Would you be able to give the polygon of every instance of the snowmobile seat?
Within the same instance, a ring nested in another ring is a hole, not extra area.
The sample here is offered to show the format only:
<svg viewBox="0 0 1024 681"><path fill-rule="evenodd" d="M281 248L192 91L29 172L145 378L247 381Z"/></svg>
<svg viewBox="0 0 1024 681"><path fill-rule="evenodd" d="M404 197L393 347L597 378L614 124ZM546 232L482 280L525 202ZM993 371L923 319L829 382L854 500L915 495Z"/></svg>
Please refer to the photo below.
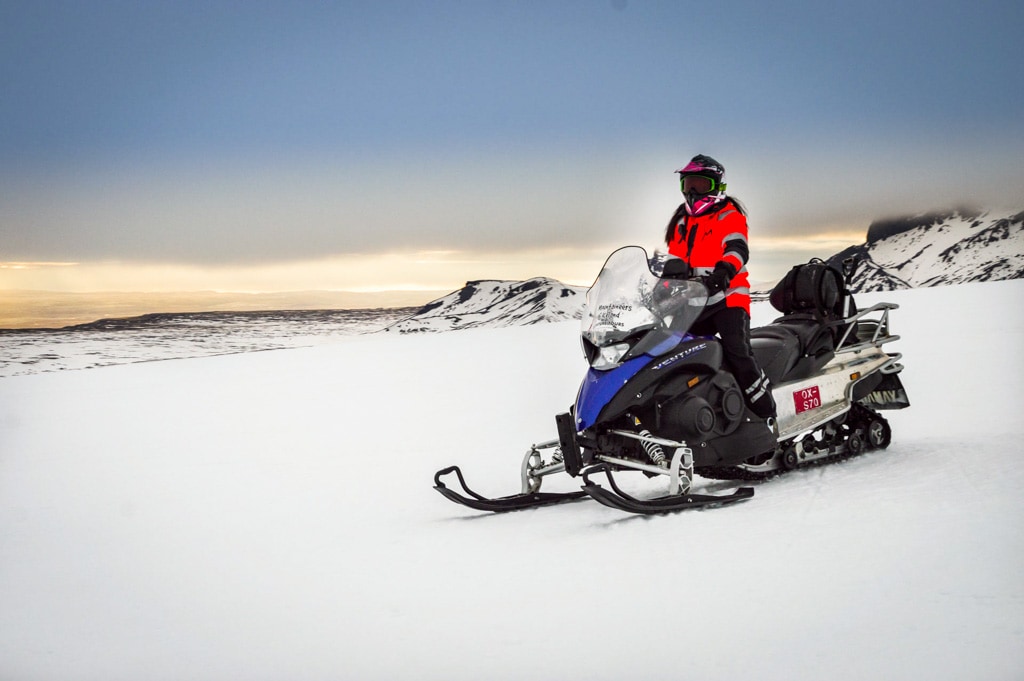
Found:
<svg viewBox="0 0 1024 681"><path fill-rule="evenodd" d="M772 383L796 380L809 376L818 370L834 357L834 338L831 326L823 323L810 314L791 314L775 320L772 325L751 329L751 345L755 358Z"/></svg>
<svg viewBox="0 0 1024 681"><path fill-rule="evenodd" d="M788 330L797 337L799 345L799 354L793 366L783 378L788 381L807 377L819 369L834 357L834 336L833 325L822 322L813 315L807 314L790 314L775 320L772 324Z"/></svg>
<svg viewBox="0 0 1024 681"><path fill-rule="evenodd" d="M779 326L793 333L799 339L800 355L816 356L834 351L834 334L832 325L823 323L812 315L802 314L790 314L774 320L772 326Z"/></svg>
<svg viewBox="0 0 1024 681"><path fill-rule="evenodd" d="M755 359L773 384L781 382L782 378L793 368L800 354L799 340L793 332L783 326L767 326L751 329L751 346Z"/></svg>

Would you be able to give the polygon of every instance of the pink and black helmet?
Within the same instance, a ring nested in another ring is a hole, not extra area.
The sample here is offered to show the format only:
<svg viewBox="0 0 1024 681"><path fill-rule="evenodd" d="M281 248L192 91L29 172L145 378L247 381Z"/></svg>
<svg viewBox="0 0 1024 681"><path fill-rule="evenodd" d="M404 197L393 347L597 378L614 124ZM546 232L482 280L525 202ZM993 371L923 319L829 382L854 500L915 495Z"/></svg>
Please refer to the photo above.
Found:
<svg viewBox="0 0 1024 681"><path fill-rule="evenodd" d="M690 215L699 215L707 211L725 198L725 191L726 187L724 166L714 159L708 156L698 154L686 166L676 171L680 176L681 188L684 195L686 208Z"/></svg>

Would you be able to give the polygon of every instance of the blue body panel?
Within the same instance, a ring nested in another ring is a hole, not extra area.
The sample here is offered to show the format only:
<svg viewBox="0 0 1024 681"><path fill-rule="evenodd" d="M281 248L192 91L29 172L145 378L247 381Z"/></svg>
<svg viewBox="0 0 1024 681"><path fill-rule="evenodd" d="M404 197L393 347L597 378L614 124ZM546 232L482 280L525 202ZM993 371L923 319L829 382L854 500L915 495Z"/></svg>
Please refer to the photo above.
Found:
<svg viewBox="0 0 1024 681"><path fill-rule="evenodd" d="M575 412L577 431L583 431L595 425L602 411L628 381L657 359L677 346L683 341L693 337L688 334L674 334L653 348L650 352L628 360L613 369L600 371L592 368L589 369L580 388L576 403Z"/></svg>
<svg viewBox="0 0 1024 681"><path fill-rule="evenodd" d="M590 368L587 373L579 392L575 411L577 431L582 431L594 425L600 413L625 384L654 359L646 354L629 360L615 368L607 371L600 371Z"/></svg>

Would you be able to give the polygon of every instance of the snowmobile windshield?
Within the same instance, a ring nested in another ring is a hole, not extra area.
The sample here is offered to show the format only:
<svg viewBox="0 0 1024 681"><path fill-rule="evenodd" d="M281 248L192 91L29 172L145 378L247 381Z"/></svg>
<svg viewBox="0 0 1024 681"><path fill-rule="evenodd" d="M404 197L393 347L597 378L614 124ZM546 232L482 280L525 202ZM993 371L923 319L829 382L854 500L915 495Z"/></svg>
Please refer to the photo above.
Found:
<svg viewBox="0 0 1024 681"><path fill-rule="evenodd" d="M664 278L653 272L646 252L642 247L631 246L619 249L610 256L587 295L587 301L582 320L582 335L588 341L598 347L620 342L650 329L661 328L682 332L687 331L703 310L707 301L707 290L699 280Z"/></svg>

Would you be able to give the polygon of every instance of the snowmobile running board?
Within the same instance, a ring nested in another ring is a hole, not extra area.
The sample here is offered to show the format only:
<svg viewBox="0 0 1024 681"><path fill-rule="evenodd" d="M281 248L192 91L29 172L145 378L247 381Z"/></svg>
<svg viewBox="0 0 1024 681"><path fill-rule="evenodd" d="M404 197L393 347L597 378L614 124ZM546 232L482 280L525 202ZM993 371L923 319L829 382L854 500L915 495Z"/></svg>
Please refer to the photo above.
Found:
<svg viewBox="0 0 1024 681"><path fill-rule="evenodd" d="M587 497L587 491L559 493L527 492L496 498L487 498L471 490L466 484L462 473L458 466L453 466L440 470L435 475L435 489L451 501L477 510L493 512L507 512L578 500ZM460 486L467 496L447 487L441 478L452 473L456 475Z"/></svg>
<svg viewBox="0 0 1024 681"><path fill-rule="evenodd" d="M591 497L603 505L623 511L639 514L656 514L726 505L749 499L754 496L754 489L750 487L742 487L727 495L674 494L650 499L638 499L626 493L618 487L608 466L598 465L582 472L583 482L583 490ZM591 481L589 475L604 472L612 491L610 491Z"/></svg>

